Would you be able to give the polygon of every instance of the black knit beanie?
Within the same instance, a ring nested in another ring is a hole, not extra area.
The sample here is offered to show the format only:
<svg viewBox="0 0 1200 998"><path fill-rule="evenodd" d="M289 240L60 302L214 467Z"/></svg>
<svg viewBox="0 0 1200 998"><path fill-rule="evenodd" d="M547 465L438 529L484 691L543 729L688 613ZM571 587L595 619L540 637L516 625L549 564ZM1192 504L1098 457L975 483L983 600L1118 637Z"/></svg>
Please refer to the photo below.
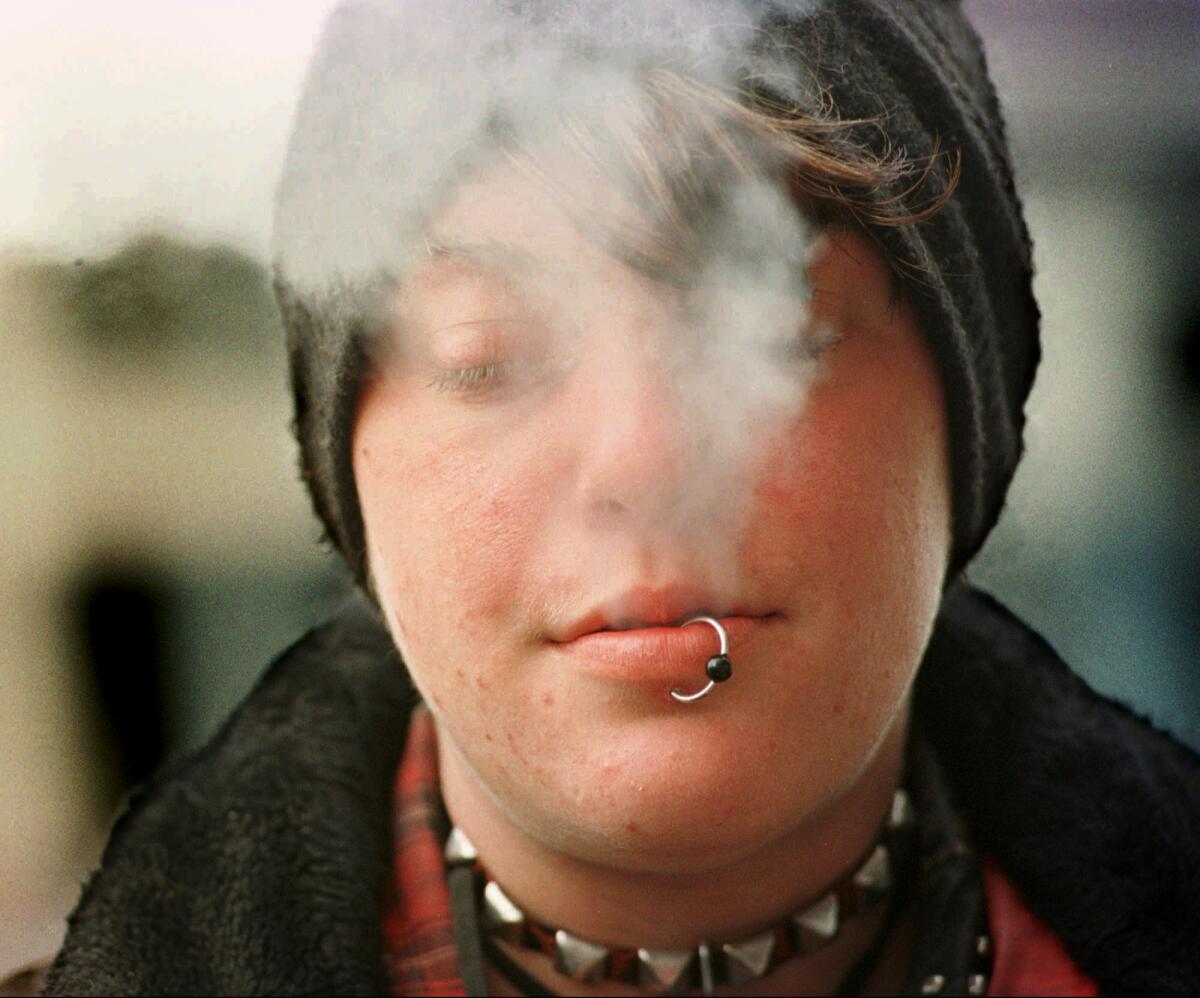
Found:
<svg viewBox="0 0 1200 998"><path fill-rule="evenodd" d="M949 427L954 521L949 581L972 559L997 519L1022 449L1023 409L1039 358L1039 312L1032 293L1031 246L1015 189L1002 120L979 40L953 0L713 0L666 4L642 0L598 4L543 0L348 0L334 12L322 37L302 96L277 197L275 233L276 286L287 332L302 473L329 536L362 584L366 573L362 519L353 479L350 440L356 403L368 361L366 341L378 292L404 260L457 156L473 143L498 89L519 93L563 48L660 48L665 57L707 67L727 61L741 81L768 81L774 100L802 105L821 91L841 120L861 122L854 141L884 155L888 143L918 160L949 148L960 156L961 178L946 206L924 222L872 229L915 310L941 376ZM513 24L522 25L525 48L513 47ZM484 64L493 68L484 87L475 72Z"/></svg>

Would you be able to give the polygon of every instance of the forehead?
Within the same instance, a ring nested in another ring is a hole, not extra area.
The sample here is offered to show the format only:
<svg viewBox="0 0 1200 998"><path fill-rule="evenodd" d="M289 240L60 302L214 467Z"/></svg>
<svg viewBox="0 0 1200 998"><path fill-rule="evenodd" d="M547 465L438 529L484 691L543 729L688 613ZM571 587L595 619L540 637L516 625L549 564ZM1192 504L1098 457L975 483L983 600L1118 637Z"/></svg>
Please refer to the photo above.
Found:
<svg viewBox="0 0 1200 998"><path fill-rule="evenodd" d="M606 219L613 223L636 224L634 212L612 185L596 182L567 167L556 172L557 182L531 177L528 172L502 160L461 186L430 228L428 244L434 256L482 269L529 270L535 263L569 259L593 248L580 230L580 222L589 216Z"/></svg>
<svg viewBox="0 0 1200 998"><path fill-rule="evenodd" d="M468 286L546 291L562 301L573 295L628 294L635 286L660 298L674 294L672 288L629 266L628 254L608 234L614 227L631 233L649 228L611 186L599 183L573 190L568 203L555 190L510 164L502 163L462 186L429 228L420 258L404 282L407 290L436 293ZM604 226L594 226L591 219L603 217Z"/></svg>
<svg viewBox="0 0 1200 998"><path fill-rule="evenodd" d="M428 227L417 271L437 273L442 281L452 276L554 281L560 290L585 282L590 289L635 282L660 296L722 286L734 290L807 295L807 267L817 231L781 177L751 176L731 177L717 190L706 191L689 206L680 205L677 191L650 199L588 169L578 156L568 155L523 162L500 161L463 184Z"/></svg>

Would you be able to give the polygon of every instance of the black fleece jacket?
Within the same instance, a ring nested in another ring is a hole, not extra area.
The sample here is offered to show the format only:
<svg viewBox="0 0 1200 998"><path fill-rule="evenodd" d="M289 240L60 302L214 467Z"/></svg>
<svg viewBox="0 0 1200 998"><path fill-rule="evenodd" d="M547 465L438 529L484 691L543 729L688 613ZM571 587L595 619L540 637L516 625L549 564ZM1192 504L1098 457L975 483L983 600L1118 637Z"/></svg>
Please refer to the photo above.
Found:
<svg viewBox="0 0 1200 998"><path fill-rule="evenodd" d="M87 886L47 983L46 994L387 994L381 937L384 887L391 863L391 792L415 694L386 631L372 610L357 600L283 654L208 747L154 779L117 824L100 869ZM995 859L1023 892L1030 907L1058 932L1073 959L1108 994L1200 994L1200 758L1126 709L1092 692L1040 638L990 598L963 585L948 593L917 682L915 722L933 745L977 849Z"/></svg>

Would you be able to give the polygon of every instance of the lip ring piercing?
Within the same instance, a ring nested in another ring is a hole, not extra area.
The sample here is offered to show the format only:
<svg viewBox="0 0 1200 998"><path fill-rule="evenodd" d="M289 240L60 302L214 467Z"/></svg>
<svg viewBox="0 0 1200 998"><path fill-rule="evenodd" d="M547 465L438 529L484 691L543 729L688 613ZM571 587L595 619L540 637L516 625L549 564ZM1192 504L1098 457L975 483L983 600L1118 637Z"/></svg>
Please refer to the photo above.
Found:
<svg viewBox="0 0 1200 998"><path fill-rule="evenodd" d="M710 658L706 664L705 670L709 680L706 686L692 694L684 694L676 689L671 690L671 696L677 701L683 703L694 703L708 695L718 683L724 682L731 678L733 666L728 656L729 646L727 633L724 628L715 618L707 616L697 616L683 623L680 627L685 627L695 623L706 623L716 630L720 646L718 654Z"/></svg>

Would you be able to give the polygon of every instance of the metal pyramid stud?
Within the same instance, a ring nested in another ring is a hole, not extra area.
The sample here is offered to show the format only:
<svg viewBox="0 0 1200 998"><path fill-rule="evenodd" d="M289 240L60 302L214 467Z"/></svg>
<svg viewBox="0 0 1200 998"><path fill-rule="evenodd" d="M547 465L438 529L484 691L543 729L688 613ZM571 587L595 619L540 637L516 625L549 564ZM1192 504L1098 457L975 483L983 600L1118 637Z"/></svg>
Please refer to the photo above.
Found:
<svg viewBox="0 0 1200 998"><path fill-rule="evenodd" d="M854 896L854 911L859 912L868 909L884 897L890 890L892 881L890 860L886 846L877 845L871 855L858 870L853 877Z"/></svg>
<svg viewBox="0 0 1200 998"><path fill-rule="evenodd" d="M489 881L485 887L483 895L483 912L485 926L491 935L515 945L519 945L523 939L525 915L508 897L494 881Z"/></svg>
<svg viewBox="0 0 1200 998"><path fill-rule="evenodd" d="M691 949L680 950L670 949L654 949L638 948L638 985L644 988L663 990L680 988L686 979L695 951Z"/></svg>
<svg viewBox="0 0 1200 998"><path fill-rule="evenodd" d="M699 965L701 981L701 989L704 995L714 994L716 979L712 950L709 942L703 941L697 948L697 956Z"/></svg>
<svg viewBox="0 0 1200 998"><path fill-rule="evenodd" d="M555 954L554 965L555 969L580 982L594 983L603 979L608 953L607 947L583 940L559 928L555 933Z"/></svg>
<svg viewBox="0 0 1200 998"><path fill-rule="evenodd" d="M915 825L916 812L911 800L905 790L898 788L895 792L887 823L888 830L895 831Z"/></svg>
<svg viewBox="0 0 1200 998"><path fill-rule="evenodd" d="M472 842L461 829L456 826L452 830L447 839L444 850L445 861L449 865L455 865L475 862L478 858L478 854Z"/></svg>
<svg viewBox="0 0 1200 998"><path fill-rule="evenodd" d="M836 937L840 928L840 906L837 893L830 892L808 908L792 916L798 951L803 954L811 953L822 947Z"/></svg>
<svg viewBox="0 0 1200 998"><path fill-rule="evenodd" d="M753 981L763 976L770 967L775 948L776 938L774 930L769 930L756 936L734 943L724 943L721 948L725 956L726 974L729 984L736 987Z"/></svg>
<svg viewBox="0 0 1200 998"><path fill-rule="evenodd" d="M920 986L920 994L925 995L935 995L941 993L945 985L945 977L940 974L932 974L924 978Z"/></svg>

